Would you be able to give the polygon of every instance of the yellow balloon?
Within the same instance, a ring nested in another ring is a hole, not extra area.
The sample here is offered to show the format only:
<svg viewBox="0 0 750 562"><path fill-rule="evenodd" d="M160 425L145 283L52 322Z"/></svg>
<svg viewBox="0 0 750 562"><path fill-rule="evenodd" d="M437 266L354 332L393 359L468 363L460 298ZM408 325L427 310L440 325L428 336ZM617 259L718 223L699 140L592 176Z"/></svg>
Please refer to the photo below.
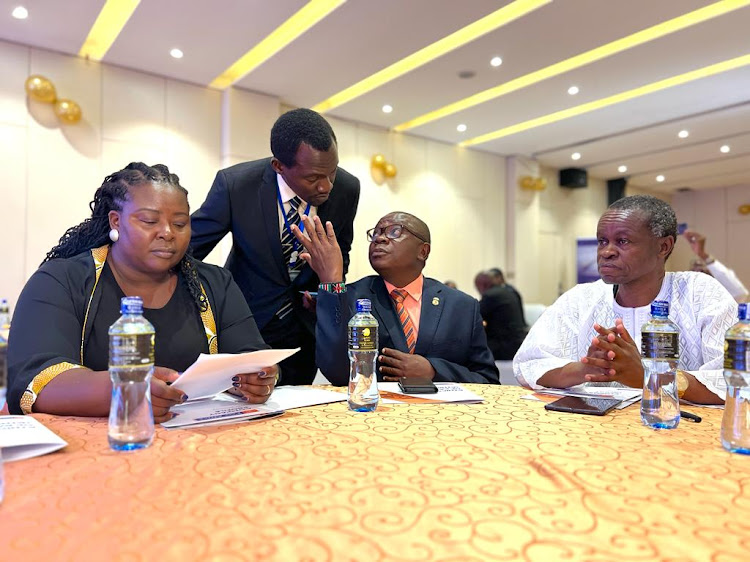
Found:
<svg viewBox="0 0 750 562"><path fill-rule="evenodd" d="M55 112L59 119L65 123L70 124L74 124L81 120L82 115L82 111L79 105L74 101L66 99L59 99L55 105Z"/></svg>
<svg viewBox="0 0 750 562"><path fill-rule="evenodd" d="M545 189L547 185L547 181L546 178L540 177L535 179L535 189L541 191Z"/></svg>
<svg viewBox="0 0 750 562"><path fill-rule="evenodd" d="M391 163L386 163L384 170L384 173L387 178L394 178L397 174L397 169L395 165Z"/></svg>
<svg viewBox="0 0 750 562"><path fill-rule="evenodd" d="M384 154L375 154L372 158L371 163L371 167L378 169L384 170L386 165L386 160Z"/></svg>
<svg viewBox="0 0 750 562"><path fill-rule="evenodd" d="M524 189L534 189L534 178L530 176L522 176L519 181L520 186Z"/></svg>
<svg viewBox="0 0 750 562"><path fill-rule="evenodd" d="M25 82L25 90L30 98L43 103L54 103L56 99L56 93L55 88L51 81L45 77L40 75L30 75Z"/></svg>

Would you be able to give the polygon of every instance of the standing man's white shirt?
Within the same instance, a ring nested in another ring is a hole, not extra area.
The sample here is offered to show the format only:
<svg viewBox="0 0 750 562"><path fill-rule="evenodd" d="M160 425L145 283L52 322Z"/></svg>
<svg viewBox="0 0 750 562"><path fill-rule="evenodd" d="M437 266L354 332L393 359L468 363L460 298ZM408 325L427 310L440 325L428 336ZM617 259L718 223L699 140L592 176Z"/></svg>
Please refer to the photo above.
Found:
<svg viewBox="0 0 750 562"><path fill-rule="evenodd" d="M596 323L606 328L614 327L615 318L622 318L624 325L640 350L642 325L649 319L650 305L636 308L621 307L614 299L613 286L600 281L578 285L565 293L545 311L533 326L513 360L514 375L522 385L536 389L544 388L536 383L546 372L576 361L587 355L593 338L598 335L592 326ZM670 305L669 318L680 327L680 369L690 372L707 388L723 399L727 390L723 375L724 333L736 321L737 305L718 281L705 274L694 272L667 272L656 300L668 301ZM599 385L619 385L619 383L584 383Z"/></svg>
<svg viewBox="0 0 750 562"><path fill-rule="evenodd" d="M734 272L719 261L715 259L711 262L706 262L706 267L713 277L723 285L729 292L734 299L739 302L744 302L747 298L749 293L747 289Z"/></svg>

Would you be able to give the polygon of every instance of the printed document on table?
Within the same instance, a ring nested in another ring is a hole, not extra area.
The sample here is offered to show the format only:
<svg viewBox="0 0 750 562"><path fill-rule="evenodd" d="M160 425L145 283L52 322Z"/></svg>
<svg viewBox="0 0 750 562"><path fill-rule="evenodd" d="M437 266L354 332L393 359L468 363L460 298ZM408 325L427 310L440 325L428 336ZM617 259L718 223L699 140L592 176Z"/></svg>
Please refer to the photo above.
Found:
<svg viewBox="0 0 750 562"><path fill-rule="evenodd" d="M7 416L0 416L0 447L2 451L2 457L5 462L20 460L42 455L55 451L67 446L67 442L61 438L33 417L20 415L11 415Z"/></svg>
<svg viewBox="0 0 750 562"><path fill-rule="evenodd" d="M396 403L401 402L427 404L432 403L480 403L484 401L483 397L465 389L460 384L452 382L434 382L439 392L430 394L408 394L403 392L399 387L397 382L378 382L378 389L382 398L385 403Z"/></svg>
<svg viewBox="0 0 750 562"><path fill-rule="evenodd" d="M297 352L299 348L294 349L270 349L238 354L200 354L198 359L171 385L187 394L190 400L211 397L232 387L232 377L239 374L256 372L265 367L276 364Z"/></svg>
<svg viewBox="0 0 750 562"><path fill-rule="evenodd" d="M225 393L220 393L213 397L196 400L172 407L170 411L178 415L160 425L168 429L191 428L258 420L279 415L286 410L343 401L347 400L347 394L318 388L290 386L276 387L267 402L259 405L249 404L239 397Z"/></svg>
<svg viewBox="0 0 750 562"><path fill-rule="evenodd" d="M170 411L177 415L160 425L168 429L185 428L191 428L228 423L234 423L280 415L284 411L265 404L257 405L252 404L226 396L219 396L212 398L192 401L172 407Z"/></svg>

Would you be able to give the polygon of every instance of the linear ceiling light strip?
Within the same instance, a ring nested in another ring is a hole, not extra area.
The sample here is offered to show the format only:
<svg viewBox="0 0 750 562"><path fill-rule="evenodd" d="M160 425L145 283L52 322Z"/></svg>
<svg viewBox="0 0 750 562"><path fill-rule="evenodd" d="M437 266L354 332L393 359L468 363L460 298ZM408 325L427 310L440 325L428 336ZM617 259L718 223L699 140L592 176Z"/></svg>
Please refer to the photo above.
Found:
<svg viewBox="0 0 750 562"><path fill-rule="evenodd" d="M515 20L544 5L548 4L553 0L516 0L516 1L480 19L383 69L323 101L313 106L313 110L324 113L344 104L373 90L429 62Z"/></svg>
<svg viewBox="0 0 750 562"><path fill-rule="evenodd" d="M81 57L100 62L117 38L139 4L141 0L107 0L102 8L78 54Z"/></svg>
<svg viewBox="0 0 750 562"><path fill-rule="evenodd" d="M557 122L630 100L669 88L745 66L750 65L750 54L742 56L662 80L604 98L516 124L461 142L458 146L473 146L512 135L541 126Z"/></svg>
<svg viewBox="0 0 750 562"><path fill-rule="evenodd" d="M226 89L244 77L277 53L327 16L347 0L312 0L283 23L264 39L245 54L211 82L208 86L220 89Z"/></svg>
<svg viewBox="0 0 750 562"><path fill-rule="evenodd" d="M586 65L678 31L749 5L750 0L723 0L651 27L549 66L473 95L393 127L395 131L405 131L448 116L540 82L547 79L576 69Z"/></svg>

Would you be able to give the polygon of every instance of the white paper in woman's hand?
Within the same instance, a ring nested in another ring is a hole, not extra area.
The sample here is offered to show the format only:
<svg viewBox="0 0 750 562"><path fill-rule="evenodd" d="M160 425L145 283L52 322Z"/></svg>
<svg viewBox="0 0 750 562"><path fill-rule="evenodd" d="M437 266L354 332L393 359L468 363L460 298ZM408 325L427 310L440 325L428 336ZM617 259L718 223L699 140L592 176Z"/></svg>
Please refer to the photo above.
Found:
<svg viewBox="0 0 750 562"><path fill-rule="evenodd" d="M270 349L238 354L201 354L193 365L186 369L182 374L172 385L186 394L190 400L213 396L232 387L232 377L239 374L259 372L262 368L276 364L298 352L299 348L294 349Z"/></svg>

